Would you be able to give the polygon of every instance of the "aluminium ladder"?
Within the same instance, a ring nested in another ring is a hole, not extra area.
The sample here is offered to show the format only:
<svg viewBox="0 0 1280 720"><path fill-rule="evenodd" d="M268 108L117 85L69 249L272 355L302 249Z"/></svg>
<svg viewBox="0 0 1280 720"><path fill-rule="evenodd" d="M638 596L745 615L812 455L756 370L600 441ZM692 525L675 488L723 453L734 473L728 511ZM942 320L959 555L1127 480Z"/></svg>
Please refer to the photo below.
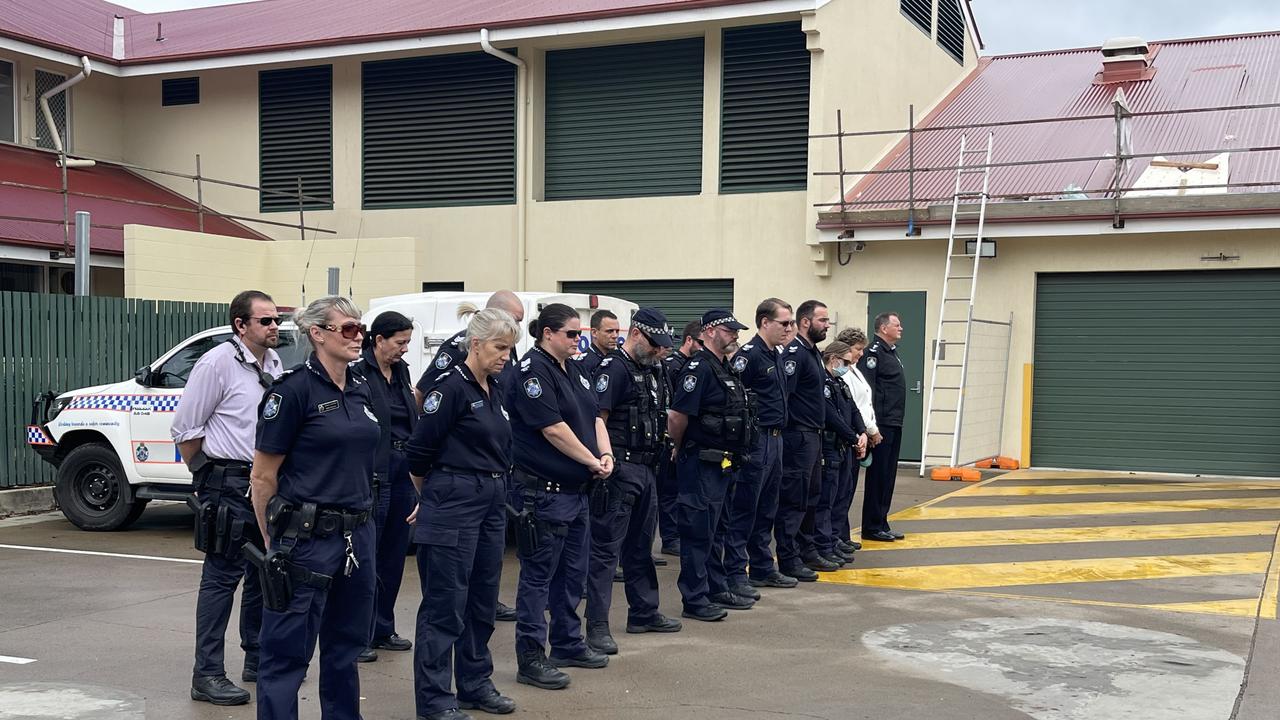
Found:
<svg viewBox="0 0 1280 720"><path fill-rule="evenodd" d="M983 245L983 234L988 200L993 141L993 134L988 132L984 149L967 149L967 136L961 136L952 203L946 261L929 389L922 442L922 458L919 474L923 477L927 466L958 467L974 304ZM968 252L969 242L973 242L973 253Z"/></svg>

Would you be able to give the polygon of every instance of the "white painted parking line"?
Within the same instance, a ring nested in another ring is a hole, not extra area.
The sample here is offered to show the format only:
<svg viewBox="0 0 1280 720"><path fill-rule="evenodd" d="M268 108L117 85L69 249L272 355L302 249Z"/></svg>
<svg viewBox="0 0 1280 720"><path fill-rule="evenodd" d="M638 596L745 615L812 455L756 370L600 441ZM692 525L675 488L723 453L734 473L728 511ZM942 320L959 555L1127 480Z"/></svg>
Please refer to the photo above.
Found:
<svg viewBox="0 0 1280 720"><path fill-rule="evenodd" d="M5 663L23 665L33 663L37 661L36 659L0 655L0 663Z"/></svg>
<svg viewBox="0 0 1280 720"><path fill-rule="evenodd" d="M130 554L56 548L5 544L0 544L0 549L23 550L45 552L129 559L160 561L189 564L202 564L203 560Z"/></svg>

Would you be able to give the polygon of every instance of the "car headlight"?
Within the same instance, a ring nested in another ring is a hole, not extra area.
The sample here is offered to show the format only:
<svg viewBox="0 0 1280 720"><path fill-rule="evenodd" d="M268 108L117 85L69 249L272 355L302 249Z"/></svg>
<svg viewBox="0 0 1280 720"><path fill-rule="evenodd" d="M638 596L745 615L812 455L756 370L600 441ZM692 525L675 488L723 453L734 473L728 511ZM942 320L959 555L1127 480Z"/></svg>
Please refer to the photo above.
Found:
<svg viewBox="0 0 1280 720"><path fill-rule="evenodd" d="M45 423L48 423L53 421L63 409L64 409L71 403L74 398L73 396L66 396L53 399L47 406Z"/></svg>

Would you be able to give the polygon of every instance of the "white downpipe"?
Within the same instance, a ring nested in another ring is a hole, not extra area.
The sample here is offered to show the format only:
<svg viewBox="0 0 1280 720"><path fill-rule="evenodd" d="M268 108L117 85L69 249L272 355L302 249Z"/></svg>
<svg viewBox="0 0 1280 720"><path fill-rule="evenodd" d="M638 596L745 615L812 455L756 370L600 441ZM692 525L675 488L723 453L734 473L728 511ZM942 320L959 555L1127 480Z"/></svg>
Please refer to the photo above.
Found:
<svg viewBox="0 0 1280 720"><path fill-rule="evenodd" d="M528 69L524 60L512 54L498 49L491 44L487 27L479 30L480 44L484 52L515 65L517 69L517 138L518 150L516 186L517 222L517 256L518 260L516 290L525 291L527 282L527 232L528 180L530 157L529 127L528 94Z"/></svg>
<svg viewBox="0 0 1280 720"><path fill-rule="evenodd" d="M92 67L87 56L82 56L80 60L82 68L80 72L41 95L39 99L39 105L55 148L61 156L65 156L65 148L48 104L48 99L66 90L87 78L92 72ZM90 167L94 165L94 161L69 159L65 160L68 167Z"/></svg>

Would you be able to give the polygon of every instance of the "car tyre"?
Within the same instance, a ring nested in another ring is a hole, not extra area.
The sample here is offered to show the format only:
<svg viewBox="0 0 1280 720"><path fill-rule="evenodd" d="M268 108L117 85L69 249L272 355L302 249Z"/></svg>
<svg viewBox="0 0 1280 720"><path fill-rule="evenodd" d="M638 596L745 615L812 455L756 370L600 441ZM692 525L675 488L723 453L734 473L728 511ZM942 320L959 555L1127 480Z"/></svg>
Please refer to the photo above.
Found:
<svg viewBox="0 0 1280 720"><path fill-rule="evenodd" d="M109 446L99 443L90 443L73 448L60 464L55 487L55 496L59 506L68 520L81 529L93 531L110 531L123 529L138 519L145 508L146 502L135 498L117 456Z"/></svg>

